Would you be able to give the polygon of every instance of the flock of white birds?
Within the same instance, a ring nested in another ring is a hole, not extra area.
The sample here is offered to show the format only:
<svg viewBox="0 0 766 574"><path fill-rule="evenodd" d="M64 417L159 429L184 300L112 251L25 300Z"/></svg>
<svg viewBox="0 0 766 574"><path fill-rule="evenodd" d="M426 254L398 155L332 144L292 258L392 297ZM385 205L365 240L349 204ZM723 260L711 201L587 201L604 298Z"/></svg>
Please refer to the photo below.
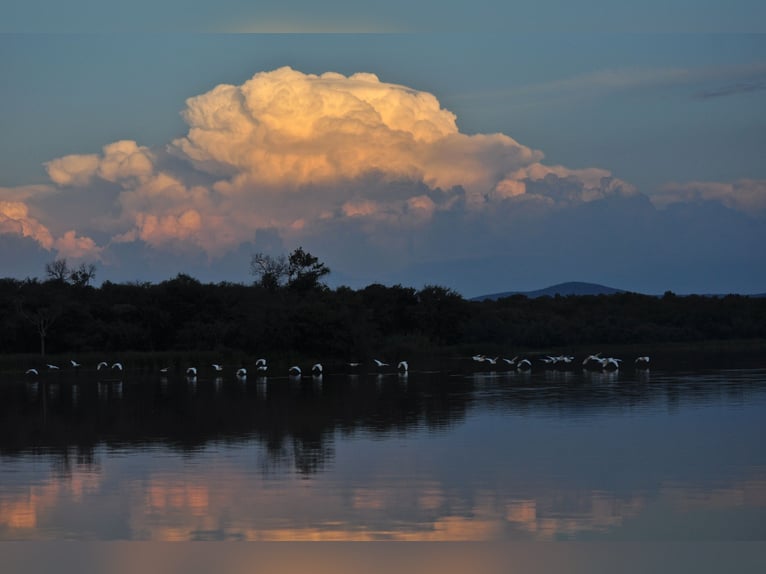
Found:
<svg viewBox="0 0 766 574"><path fill-rule="evenodd" d="M266 359L258 358L254 366L257 376L265 376L268 370L268 365ZM108 362L102 361L96 365L96 371L112 368L112 370L123 371L123 363L115 362L110 366ZM310 372L312 377L319 377L323 375L324 369L322 363L316 363L311 366ZM288 375L292 378L303 376L303 371L297 364L288 368ZM386 370L390 367L389 363L374 358L373 362L377 370L381 371ZM184 370L188 378L197 378L199 368L191 366ZM408 361L400 361L395 368L400 373L407 373L409 369ZM235 371L236 378L245 379L248 374L247 368L241 367ZM216 363L209 365L215 373L221 373L226 370L223 365ZM24 373L27 375L38 376L43 369L31 368ZM46 364L47 371L59 371L60 367L54 364ZM70 360L71 368L78 370L82 365L74 360ZM353 362L346 365L351 369L358 369L362 363ZM164 367L160 369L160 374L168 374L168 368Z"/></svg>
<svg viewBox="0 0 766 574"><path fill-rule="evenodd" d="M499 368L511 370L528 371L533 368L533 360L518 356L507 358L497 356L493 357L481 354L471 356L472 362L487 365L493 370ZM581 363L583 369L588 370L614 371L619 369L622 359L613 357L605 357L600 353L588 355ZM576 366L575 357L568 355L548 355L538 359L546 369L572 368ZM96 365L96 371L106 370L123 371L123 364L119 362L110 364L103 361ZM267 359L259 358L255 363L254 368L257 376L265 376L268 371ZM639 356L634 361L635 368L644 370L649 368L650 356ZM373 359L374 368L379 372L394 370L391 364L377 359ZM311 377L323 376L324 370L322 363L314 363L310 369ZM303 371L297 364L288 368L288 377L299 378L303 376ZM409 365L407 361L400 361L394 369L400 373L408 373ZM188 378L197 378L198 367L190 366L185 371ZM236 378L245 379L248 374L247 368L241 367L235 371ZM215 373L225 372L225 366L214 362L210 367ZM346 363L347 369L356 370L363 365L358 362ZM31 368L26 371L27 375L38 376L43 369ZM54 364L46 364L47 371L57 371L61 368ZM71 368L78 370L82 365L74 360L70 360ZM168 368L161 368L160 373L164 374L168 373Z"/></svg>
<svg viewBox="0 0 766 574"><path fill-rule="evenodd" d="M471 357L475 363L485 363L491 366L499 365L508 369L514 369L522 371L532 370L532 363L530 359L517 356L512 358L490 357L482 354L478 354ZM614 371L619 369L622 359L614 357L605 357L600 353L588 355L581 363L582 368L586 370ZM548 355L538 359L548 368L570 368L576 365L574 356L568 355ZM636 369L649 369L650 356L640 356L635 359L634 364Z"/></svg>
<svg viewBox="0 0 766 574"><path fill-rule="evenodd" d="M111 368L111 370L122 371L124 366L119 362L114 363L110 366L107 362L103 361L97 364L96 369L98 371ZM60 370L60 366L49 363L44 367L49 371L56 371ZM26 371L26 375L39 375L40 371L36 368L31 368ZM71 368L78 370L81 366L81 364L74 360L70 360Z"/></svg>

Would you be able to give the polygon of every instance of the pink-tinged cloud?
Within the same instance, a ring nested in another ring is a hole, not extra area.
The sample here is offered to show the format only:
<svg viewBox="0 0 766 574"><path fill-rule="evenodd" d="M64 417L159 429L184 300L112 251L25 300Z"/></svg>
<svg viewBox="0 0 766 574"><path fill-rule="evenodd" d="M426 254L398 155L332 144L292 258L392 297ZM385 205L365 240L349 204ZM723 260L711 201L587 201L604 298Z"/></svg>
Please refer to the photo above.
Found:
<svg viewBox="0 0 766 574"><path fill-rule="evenodd" d="M46 163L50 179L66 193L113 193L114 213L99 219L99 230L109 232L114 243L140 242L155 249L200 250L216 258L252 240L259 229L276 229L287 242L296 242L313 233L349 223L381 245L401 230L424 228L440 214L494 219L491 229L501 230L508 224L507 211L526 204L543 209L561 207L634 191L629 185L596 168L576 170L541 164L544 155L501 133L465 135L458 130L455 114L441 107L435 95L383 81L371 73L313 75L286 68L258 73L241 85L221 85L187 100L183 115L189 131L162 150L152 150L128 139L105 145L99 154L69 155ZM57 240L57 250L100 257L100 247L73 233ZM84 231L80 225L57 222L57 228Z"/></svg>
<svg viewBox="0 0 766 574"><path fill-rule="evenodd" d="M766 180L755 180L743 179L733 183L707 182L672 183L662 187L659 191L651 195L651 201L658 207L663 208L673 204L707 201L721 203L728 208L754 215L766 215Z"/></svg>
<svg viewBox="0 0 766 574"><path fill-rule="evenodd" d="M64 235L54 241L53 246L57 251L60 257L72 259L81 259L96 260L100 259L102 248L96 245L95 241L88 237L78 236L73 229L64 233Z"/></svg>
<svg viewBox="0 0 766 574"><path fill-rule="evenodd" d="M202 218L197 210L189 209L177 216L167 216L159 217L152 215L139 215L137 222L140 230L140 238L148 243L153 244L159 238L169 237L174 237L182 240L187 239L200 231L202 223Z"/></svg>
<svg viewBox="0 0 766 574"><path fill-rule="evenodd" d="M0 233L5 234L12 234L32 238L43 247L48 250L52 248L54 241L48 229L37 220L29 215L29 210L26 204L19 202L0 201Z"/></svg>
<svg viewBox="0 0 766 574"><path fill-rule="evenodd" d="M379 212L380 208L379 204L371 200L364 199L362 200L353 200L345 203L342 207L343 215L347 217L367 217L372 216Z"/></svg>
<svg viewBox="0 0 766 574"><path fill-rule="evenodd" d="M48 251L55 250L59 256L74 259L82 259L95 260L99 259L102 250L91 238L77 235L74 230L67 231L63 236L56 239L45 225L30 215L28 206L22 202L16 202L0 201L0 234L9 234L32 239Z"/></svg>

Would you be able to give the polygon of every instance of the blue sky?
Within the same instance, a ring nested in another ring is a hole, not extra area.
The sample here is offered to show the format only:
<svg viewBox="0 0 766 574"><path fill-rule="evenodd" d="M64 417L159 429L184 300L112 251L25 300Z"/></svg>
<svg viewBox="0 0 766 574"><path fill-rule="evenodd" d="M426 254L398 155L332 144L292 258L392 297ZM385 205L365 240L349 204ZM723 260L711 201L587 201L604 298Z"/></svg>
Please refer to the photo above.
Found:
<svg viewBox="0 0 766 574"><path fill-rule="evenodd" d="M46 0L6 0L0 13L3 32L41 32L45 33L76 32L248 32L269 33L342 32L555 32L679 33L764 32L766 9L758 0L731 0L725 3L712 0L645 0L640 3L615 2L608 0L518 0L512 3L493 0L460 1L445 3L438 0L390 0L384 3L361 4L352 0L327 0L319 4L306 0L286 0L254 3L248 0L134 0L128 4L93 0L73 0L63 3Z"/></svg>
<svg viewBox="0 0 766 574"><path fill-rule="evenodd" d="M566 280L592 281L644 292L766 292L766 263L762 247L766 234L766 10L760 3L646 2L629 10L600 1L503 3L486 0L468 6L395 2L369 8L346 2L280 4L280 8L230 1L216 3L136 2L109 7L96 2L10 2L0 8L0 268L9 276L41 276L44 263L58 256L98 263L100 280L162 279L183 271L205 280L248 281L249 255L256 250L287 251L301 244L331 266L331 283L363 286L370 282L448 285L467 295L539 287ZM319 116L307 114L304 99L261 135L233 145L230 134L265 129L273 109L238 117L237 129L208 121L251 94L260 94L278 79L326 103ZM355 110L371 88L385 95L385 107L360 120ZM272 161L278 155L306 175L276 178ZM415 117L438 123L440 136L422 139ZM318 128L299 134L285 122L292 117ZM293 138L290 151L267 147L287 133ZM132 157L132 169L112 167L115 158ZM234 87L227 99L213 95L220 85Z"/></svg>

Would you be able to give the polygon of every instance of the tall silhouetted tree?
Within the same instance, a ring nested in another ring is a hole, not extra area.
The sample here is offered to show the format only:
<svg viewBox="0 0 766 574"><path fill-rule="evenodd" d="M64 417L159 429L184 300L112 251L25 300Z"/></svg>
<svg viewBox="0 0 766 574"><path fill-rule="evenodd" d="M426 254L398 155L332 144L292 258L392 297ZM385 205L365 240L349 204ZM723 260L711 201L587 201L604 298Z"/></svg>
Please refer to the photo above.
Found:
<svg viewBox="0 0 766 574"><path fill-rule="evenodd" d="M303 250L303 247L298 247L289 255L288 262L288 275L287 286L292 289L302 292L313 290L321 287L320 279L330 273L330 269L323 263L319 262L318 258Z"/></svg>
<svg viewBox="0 0 766 574"><path fill-rule="evenodd" d="M256 277L256 283L269 290L275 290L284 285L287 280L288 272L288 262L284 255L276 257L259 252L252 255L250 265L250 273Z"/></svg>
<svg viewBox="0 0 766 574"><path fill-rule="evenodd" d="M330 269L316 257L298 247L286 258L282 255L276 257L259 252L251 256L250 271L256 278L256 283L270 290L276 290L281 287L285 286L290 289L300 292L310 291L321 287L320 279L330 273Z"/></svg>
<svg viewBox="0 0 766 574"><path fill-rule="evenodd" d="M68 265L66 258L62 258L46 263L45 268L46 278L49 280L63 282L67 281L70 277L71 271Z"/></svg>
<svg viewBox="0 0 766 574"><path fill-rule="evenodd" d="M88 286L95 279L96 267L94 263L87 264L82 262L78 267L69 271L68 278L71 284L81 287Z"/></svg>

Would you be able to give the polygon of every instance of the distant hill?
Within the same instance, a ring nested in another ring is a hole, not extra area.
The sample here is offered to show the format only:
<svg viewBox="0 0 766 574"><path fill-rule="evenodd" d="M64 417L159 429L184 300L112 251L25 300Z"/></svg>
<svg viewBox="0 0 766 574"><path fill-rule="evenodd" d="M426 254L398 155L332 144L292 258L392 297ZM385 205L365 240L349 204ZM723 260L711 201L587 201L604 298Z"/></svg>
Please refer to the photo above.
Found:
<svg viewBox="0 0 766 574"><path fill-rule="evenodd" d="M472 298L473 301L494 300L515 295L523 295L529 298L533 298L559 295L563 296L576 295L608 295L625 292L625 290L610 287L598 284L583 282L565 282L541 289L530 291L511 291L484 295Z"/></svg>

